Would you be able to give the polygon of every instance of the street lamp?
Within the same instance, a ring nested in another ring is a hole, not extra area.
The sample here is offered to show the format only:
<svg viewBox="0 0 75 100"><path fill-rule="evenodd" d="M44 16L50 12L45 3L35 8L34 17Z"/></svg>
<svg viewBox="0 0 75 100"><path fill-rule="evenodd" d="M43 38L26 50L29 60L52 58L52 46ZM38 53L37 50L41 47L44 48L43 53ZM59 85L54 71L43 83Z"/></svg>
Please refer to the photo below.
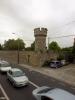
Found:
<svg viewBox="0 0 75 100"><path fill-rule="evenodd" d="M19 65L19 40L18 38L18 43L17 54L17 62ZM11 33L14 34L16 33Z"/></svg>

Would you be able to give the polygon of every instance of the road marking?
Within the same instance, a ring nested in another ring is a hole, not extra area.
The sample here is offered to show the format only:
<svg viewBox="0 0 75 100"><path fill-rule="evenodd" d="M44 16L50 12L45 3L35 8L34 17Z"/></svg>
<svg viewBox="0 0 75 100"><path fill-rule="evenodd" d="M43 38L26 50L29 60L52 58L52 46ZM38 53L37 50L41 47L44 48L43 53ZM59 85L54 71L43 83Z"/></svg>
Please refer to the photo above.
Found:
<svg viewBox="0 0 75 100"><path fill-rule="evenodd" d="M4 96L5 96L6 100L10 100L3 88L1 84L0 83L0 88Z"/></svg>
<svg viewBox="0 0 75 100"><path fill-rule="evenodd" d="M39 86L34 83L30 81L28 82L34 86L34 87L38 88Z"/></svg>

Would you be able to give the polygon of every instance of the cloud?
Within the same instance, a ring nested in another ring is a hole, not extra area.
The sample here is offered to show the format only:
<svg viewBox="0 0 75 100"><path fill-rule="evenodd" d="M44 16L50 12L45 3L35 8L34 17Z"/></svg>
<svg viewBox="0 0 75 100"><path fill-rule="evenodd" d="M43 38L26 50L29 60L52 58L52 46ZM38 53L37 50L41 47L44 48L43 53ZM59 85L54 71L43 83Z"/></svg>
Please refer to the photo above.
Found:
<svg viewBox="0 0 75 100"><path fill-rule="evenodd" d="M34 28L39 27L44 27L48 28L48 35L49 37L60 36L64 35L73 34L75 31L74 27L75 25L75 21L74 23L75 17L75 0L0 0L0 37L4 37L6 40L5 36L7 35L10 39L12 37L8 35L13 33L12 32L18 33L20 34L22 33L24 41L25 40L34 40ZM70 44L69 42L68 45Z"/></svg>

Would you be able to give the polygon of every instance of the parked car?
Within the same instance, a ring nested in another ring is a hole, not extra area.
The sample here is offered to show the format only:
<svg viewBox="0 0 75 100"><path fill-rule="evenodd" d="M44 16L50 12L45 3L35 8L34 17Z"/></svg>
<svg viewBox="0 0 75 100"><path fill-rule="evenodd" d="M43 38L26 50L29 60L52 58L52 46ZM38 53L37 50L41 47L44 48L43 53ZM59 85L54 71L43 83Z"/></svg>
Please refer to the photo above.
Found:
<svg viewBox="0 0 75 100"><path fill-rule="evenodd" d="M6 72L10 70L11 69L11 65L6 61L0 60L0 72Z"/></svg>
<svg viewBox="0 0 75 100"><path fill-rule="evenodd" d="M7 77L11 82L14 86L19 87L23 86L28 85L29 81L27 77L24 72L20 69L16 68L13 68L7 72Z"/></svg>
<svg viewBox="0 0 75 100"><path fill-rule="evenodd" d="M35 100L75 100L75 95L74 95L67 91L59 88L53 88L45 86L41 86L43 87L40 87L32 91L34 92L32 92L33 96L37 99Z"/></svg>
<svg viewBox="0 0 75 100"><path fill-rule="evenodd" d="M53 68L58 68L63 66L61 62L56 60L55 61L51 61L50 63L50 67Z"/></svg>

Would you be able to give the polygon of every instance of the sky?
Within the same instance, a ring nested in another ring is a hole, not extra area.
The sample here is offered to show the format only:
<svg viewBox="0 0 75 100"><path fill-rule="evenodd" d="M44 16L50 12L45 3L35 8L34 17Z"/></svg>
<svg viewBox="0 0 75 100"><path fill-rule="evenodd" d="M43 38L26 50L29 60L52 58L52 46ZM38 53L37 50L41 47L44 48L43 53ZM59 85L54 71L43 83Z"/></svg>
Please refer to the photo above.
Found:
<svg viewBox="0 0 75 100"><path fill-rule="evenodd" d="M2 43L3 44L5 40L11 39L14 38L14 39L19 38L23 39L27 46L28 46L33 42L35 38L34 37L34 28L43 27L47 28L48 29L47 38L47 45L48 43L48 39L49 37L49 42L56 41L61 47L65 47L72 46L74 41L75 29L75 0L0 0L0 43ZM63 36L69 36L67 37L62 37ZM56 37L60 37L61 38L54 38ZM14 33L16 34L11 34Z"/></svg>

